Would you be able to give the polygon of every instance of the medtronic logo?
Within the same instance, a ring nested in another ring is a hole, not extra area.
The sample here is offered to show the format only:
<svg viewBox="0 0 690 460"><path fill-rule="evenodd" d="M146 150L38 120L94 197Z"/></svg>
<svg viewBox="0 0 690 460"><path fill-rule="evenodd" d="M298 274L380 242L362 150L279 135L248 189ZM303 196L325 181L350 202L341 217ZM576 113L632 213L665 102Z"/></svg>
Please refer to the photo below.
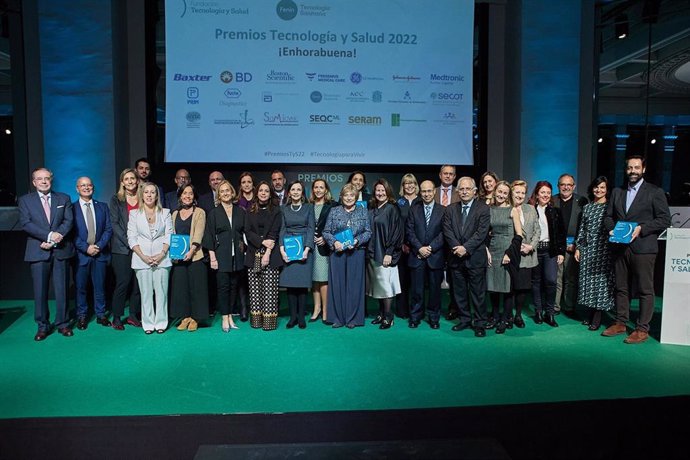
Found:
<svg viewBox="0 0 690 460"><path fill-rule="evenodd" d="M233 99L239 98L242 94L240 90L236 88L230 88L225 90L224 94L226 98Z"/></svg>
<svg viewBox="0 0 690 460"><path fill-rule="evenodd" d="M278 16L282 19L287 21L295 18L298 12L298 8L294 1L290 0L281 0L276 7L276 12Z"/></svg>
<svg viewBox="0 0 690 460"><path fill-rule="evenodd" d="M321 92L319 91L313 91L310 95L311 102L318 103L322 100L323 96Z"/></svg>
<svg viewBox="0 0 690 460"><path fill-rule="evenodd" d="M350 81L355 84L357 84L361 83L362 79L362 75L358 72L353 72L350 76Z"/></svg>
<svg viewBox="0 0 690 460"><path fill-rule="evenodd" d="M186 117L187 121L191 123L197 123L201 120L201 116L199 112L187 112Z"/></svg>
<svg viewBox="0 0 690 460"><path fill-rule="evenodd" d="M464 82L464 75L455 75L439 74L432 73L430 76L430 82Z"/></svg>
<svg viewBox="0 0 690 460"><path fill-rule="evenodd" d="M210 81L211 77L210 75L188 74L175 73L172 81Z"/></svg>

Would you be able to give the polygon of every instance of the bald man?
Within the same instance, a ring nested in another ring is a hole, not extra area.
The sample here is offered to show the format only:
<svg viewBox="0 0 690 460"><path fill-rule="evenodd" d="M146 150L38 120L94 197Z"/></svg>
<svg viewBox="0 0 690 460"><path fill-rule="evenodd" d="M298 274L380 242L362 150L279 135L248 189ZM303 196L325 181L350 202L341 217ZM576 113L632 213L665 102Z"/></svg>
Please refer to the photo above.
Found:
<svg viewBox="0 0 690 460"><path fill-rule="evenodd" d="M208 183L211 190L207 193L201 195L198 202L199 206L207 213L211 211L215 206L216 201L217 197L217 188L222 181L225 180L224 175L218 171L214 171L209 174Z"/></svg>
<svg viewBox="0 0 690 460"><path fill-rule="evenodd" d="M191 183L191 177L189 172L185 169L179 169L176 173L174 181L176 185L176 189L165 194L163 202L163 206L171 210L171 212L178 209L179 205L178 192L183 188Z"/></svg>

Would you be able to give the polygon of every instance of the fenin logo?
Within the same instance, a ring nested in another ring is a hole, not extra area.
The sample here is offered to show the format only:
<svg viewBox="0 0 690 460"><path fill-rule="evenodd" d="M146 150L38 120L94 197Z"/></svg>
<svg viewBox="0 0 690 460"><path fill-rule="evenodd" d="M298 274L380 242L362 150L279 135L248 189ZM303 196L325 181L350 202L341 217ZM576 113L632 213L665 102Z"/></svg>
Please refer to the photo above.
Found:
<svg viewBox="0 0 690 460"><path fill-rule="evenodd" d="M242 94L240 90L236 88L229 88L224 91L224 93L225 97L229 99L235 99L239 98Z"/></svg>
<svg viewBox="0 0 690 460"><path fill-rule="evenodd" d="M298 12L298 8L294 1L290 0L280 0L276 7L276 12L279 18L283 20L287 21L291 20L295 18Z"/></svg>
<svg viewBox="0 0 690 460"><path fill-rule="evenodd" d="M355 84L357 84L361 83L362 79L362 75L358 72L353 72L350 76L350 81Z"/></svg>
<svg viewBox="0 0 690 460"><path fill-rule="evenodd" d="M323 96L321 92L319 91L314 91L310 94L310 98L312 102L317 103L321 102L321 101L323 98Z"/></svg>

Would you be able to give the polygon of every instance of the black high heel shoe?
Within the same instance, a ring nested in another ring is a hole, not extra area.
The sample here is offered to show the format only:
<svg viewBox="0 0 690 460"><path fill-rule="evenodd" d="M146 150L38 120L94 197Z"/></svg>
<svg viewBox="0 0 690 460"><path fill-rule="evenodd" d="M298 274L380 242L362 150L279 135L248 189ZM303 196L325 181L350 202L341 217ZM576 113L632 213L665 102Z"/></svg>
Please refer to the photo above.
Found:
<svg viewBox="0 0 690 460"><path fill-rule="evenodd" d="M379 316L378 314L374 320L372 320L371 324L375 325L379 324L383 324L382 323L384 319L383 316L379 314Z"/></svg>
<svg viewBox="0 0 690 460"><path fill-rule="evenodd" d="M381 329L388 329L392 326L394 322L394 319L391 315L391 317L387 317L382 320L379 327Z"/></svg>
<svg viewBox="0 0 690 460"><path fill-rule="evenodd" d="M310 323L316 322L322 318L322 313L320 312L317 316L313 317L312 317L307 321Z"/></svg>
<svg viewBox="0 0 690 460"><path fill-rule="evenodd" d="M287 323L286 327L287 329L291 329L295 327L296 326L298 322L297 319L292 319Z"/></svg>

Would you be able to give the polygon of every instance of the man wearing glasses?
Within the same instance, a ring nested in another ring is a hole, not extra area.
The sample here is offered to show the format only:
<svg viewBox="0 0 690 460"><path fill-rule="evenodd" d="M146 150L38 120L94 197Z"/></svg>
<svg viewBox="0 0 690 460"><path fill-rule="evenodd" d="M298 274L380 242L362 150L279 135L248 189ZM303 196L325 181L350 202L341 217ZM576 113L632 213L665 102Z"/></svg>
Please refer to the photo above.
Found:
<svg viewBox="0 0 690 460"><path fill-rule="evenodd" d="M582 209L588 202L587 198L574 193L576 186L574 178L571 174L566 173L559 176L558 183L559 193L554 196L554 206L560 209L563 225L566 230L566 252L563 264L558 267L555 307L556 312L563 310L574 316L577 303L578 277L578 265L574 258L575 248L575 240L581 216Z"/></svg>

